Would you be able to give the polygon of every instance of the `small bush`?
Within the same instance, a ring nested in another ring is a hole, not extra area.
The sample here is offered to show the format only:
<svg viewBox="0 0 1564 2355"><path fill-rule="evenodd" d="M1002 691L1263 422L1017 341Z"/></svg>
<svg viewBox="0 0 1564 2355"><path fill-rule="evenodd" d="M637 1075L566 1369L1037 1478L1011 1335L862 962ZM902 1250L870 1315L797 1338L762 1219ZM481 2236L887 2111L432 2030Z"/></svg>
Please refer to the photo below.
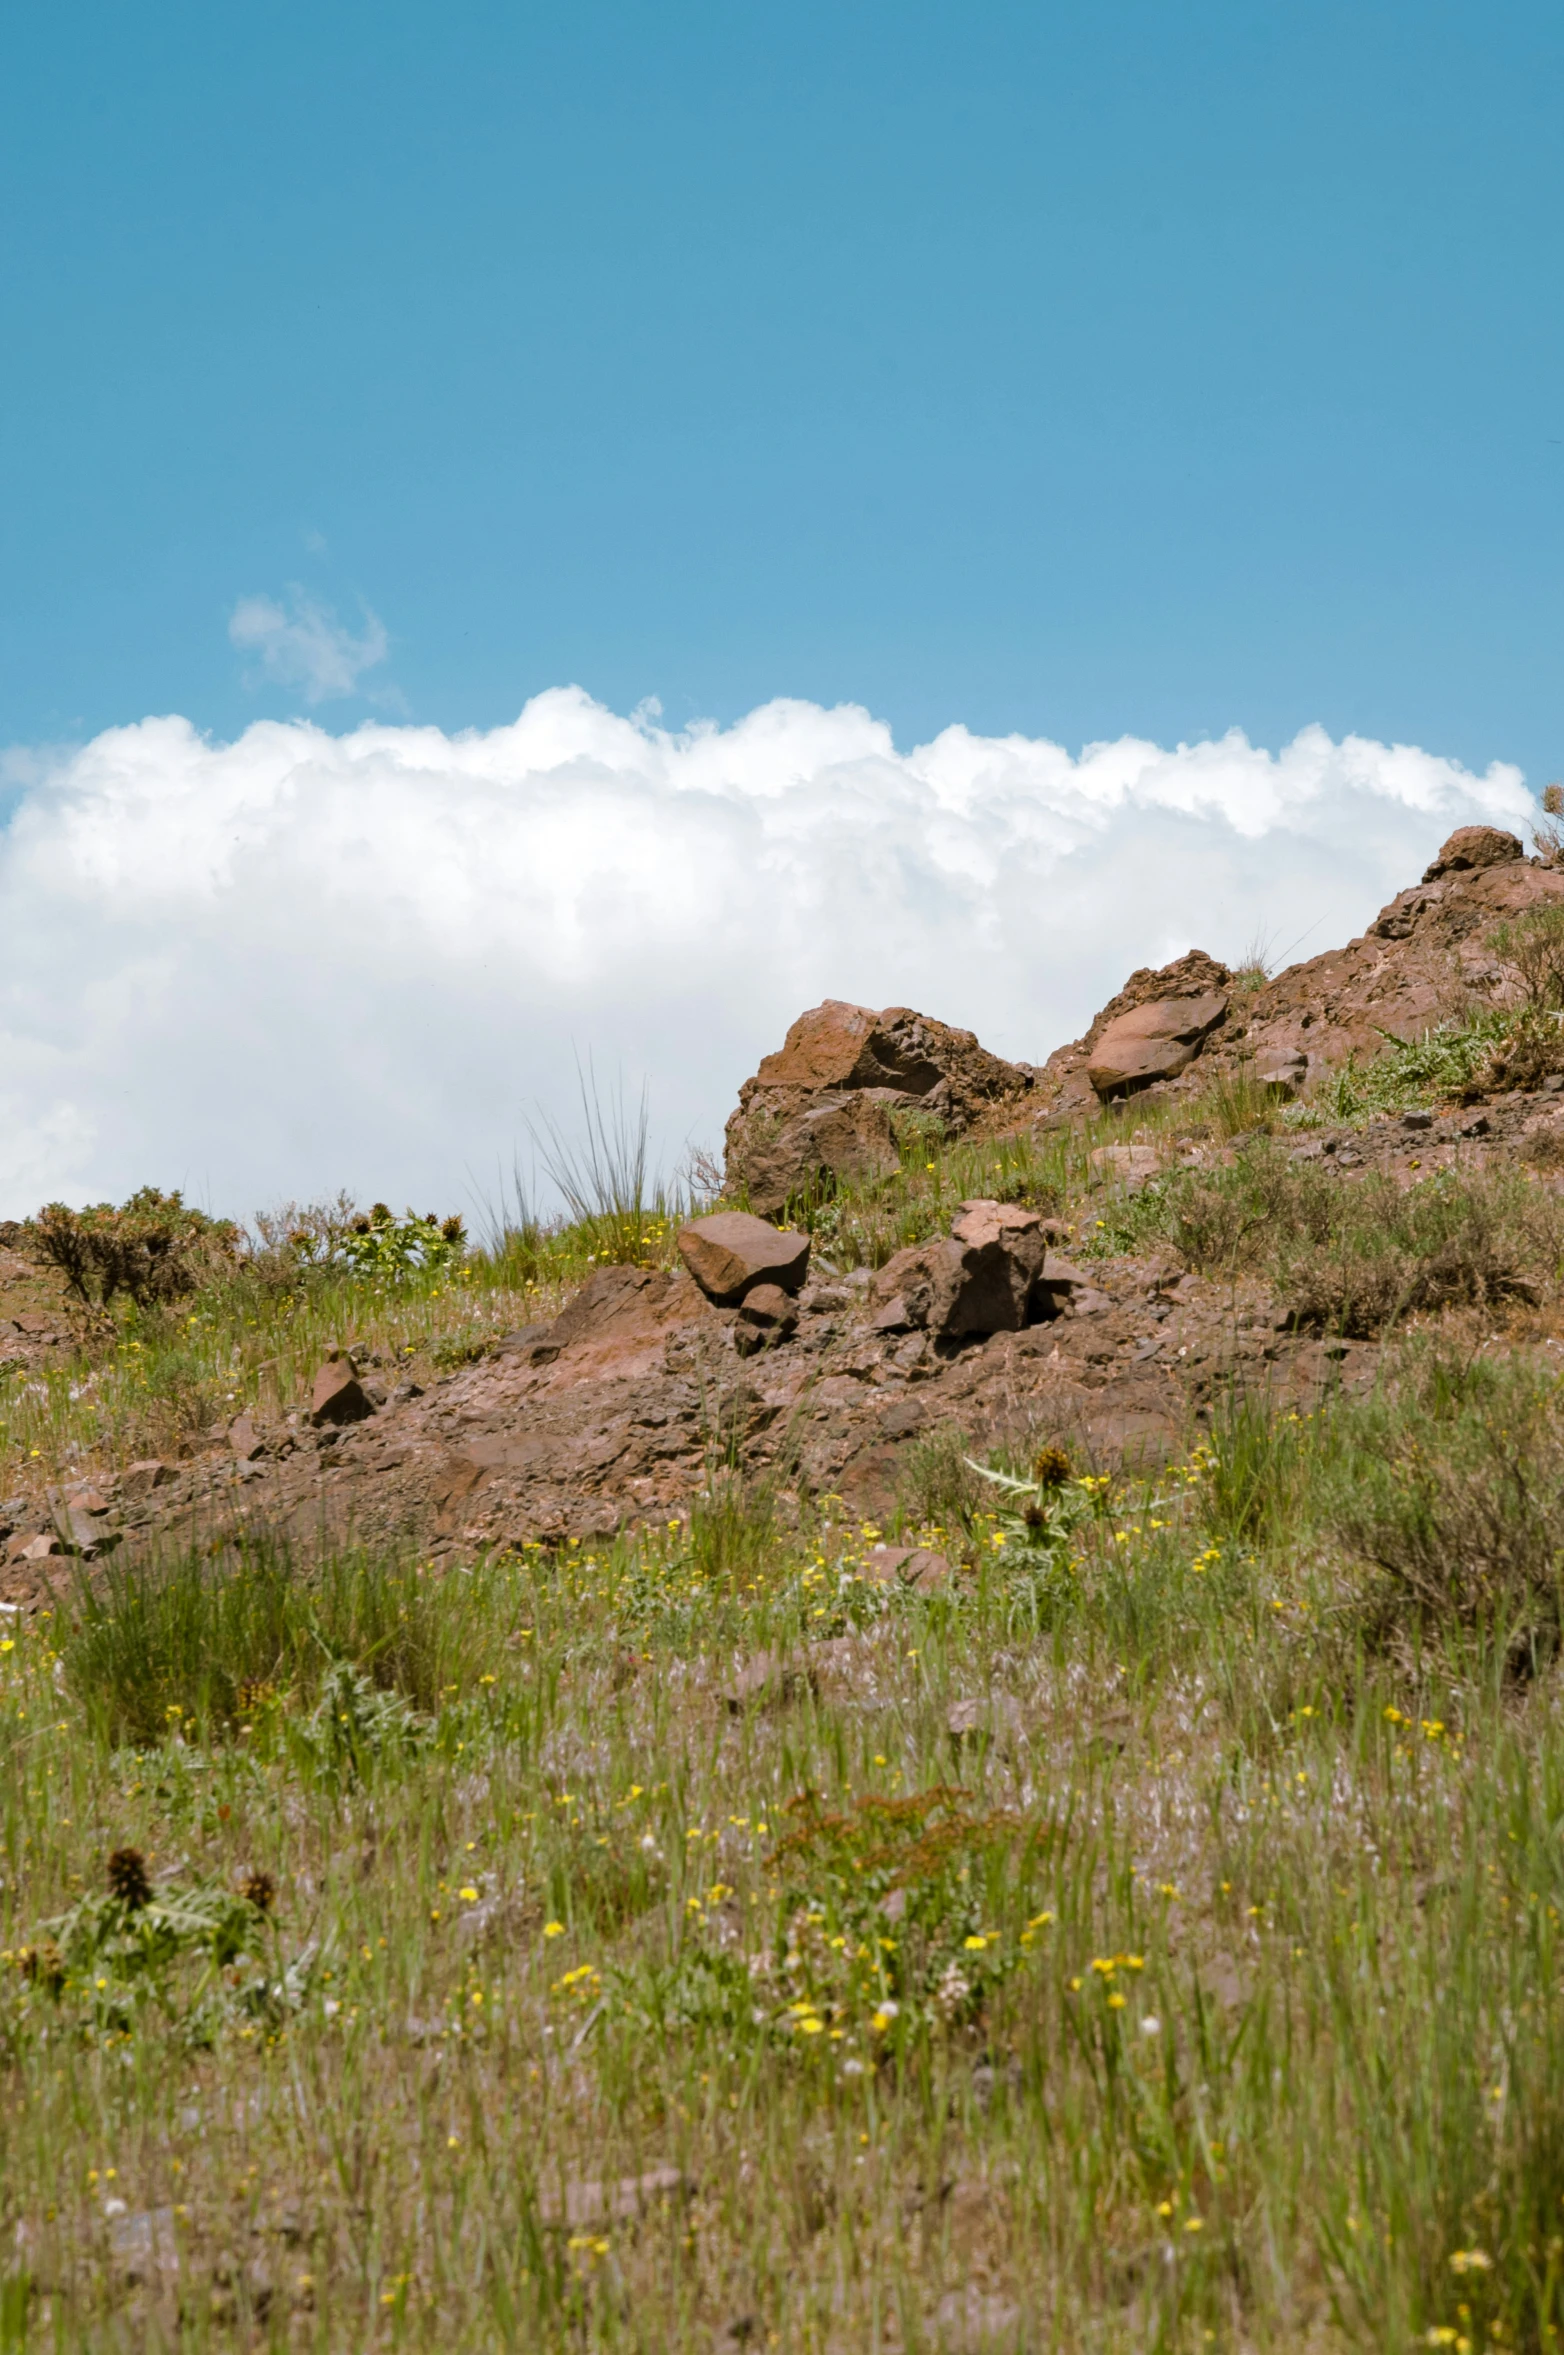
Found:
<svg viewBox="0 0 1564 2355"><path fill-rule="evenodd" d="M1456 1306L1484 1308L1512 1298L1535 1299L1556 1281L1564 1251L1564 1206L1511 1171L1464 1179L1446 1171L1405 1189L1376 1174L1349 1182L1318 1164L1301 1164L1259 1141L1227 1169L1173 1173L1116 1206L1095 1247L1120 1251L1165 1241L1189 1265L1210 1276L1262 1275L1274 1284L1280 1306L1296 1327L1359 1337L1374 1337L1404 1316Z"/></svg>
<svg viewBox="0 0 1564 2355"><path fill-rule="evenodd" d="M139 1310L163 1305L193 1293L201 1283L233 1267L237 1251L237 1228L185 1205L179 1192L166 1195L151 1187L141 1189L119 1208L105 1202L77 1212L61 1202L46 1205L27 1226L28 1243L35 1255L64 1275L69 1290L84 1306L106 1309L124 1293Z"/></svg>
<svg viewBox="0 0 1564 2355"><path fill-rule="evenodd" d="M901 1499L910 1519L923 1526L970 1529L974 1515L987 1504L983 1481L970 1463L966 1433L948 1426L910 1445L905 1452L900 1484Z"/></svg>
<svg viewBox="0 0 1564 2355"><path fill-rule="evenodd" d="M1295 1107L1284 1117L1292 1124L1353 1123L1377 1114L1392 1113L1461 1097L1487 1086L1493 1060L1515 1029L1518 1017L1512 1009L1484 1008L1475 1013L1445 1020L1412 1042L1387 1038L1384 1049L1364 1063L1355 1054L1314 1088L1307 1103Z"/></svg>
<svg viewBox="0 0 1564 2355"><path fill-rule="evenodd" d="M865 1795L836 1810L811 1791L789 1803L791 1827L767 1862L779 1890L778 1928L769 1971L761 1976L776 2001L788 1997L781 2022L802 2042L828 2023L882 2051L899 2051L918 2036L977 2016L993 1988L1016 1966L1030 1942L1016 1920L1037 1864L1053 1843L1052 1826L1002 1810L977 1814L962 1790L938 1786L898 1798Z"/></svg>
<svg viewBox="0 0 1564 2355"><path fill-rule="evenodd" d="M1540 1011L1564 1011L1564 903L1552 899L1535 906L1513 920L1495 927L1487 943L1496 956L1514 968L1520 979L1528 1008Z"/></svg>

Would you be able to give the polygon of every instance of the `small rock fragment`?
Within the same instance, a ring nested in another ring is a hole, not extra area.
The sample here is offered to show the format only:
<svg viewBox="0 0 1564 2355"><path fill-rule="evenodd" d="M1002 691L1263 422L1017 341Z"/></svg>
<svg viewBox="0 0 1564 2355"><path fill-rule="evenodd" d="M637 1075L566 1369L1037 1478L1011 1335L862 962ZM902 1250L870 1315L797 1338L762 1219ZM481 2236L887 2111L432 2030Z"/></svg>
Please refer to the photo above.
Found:
<svg viewBox="0 0 1564 2355"><path fill-rule="evenodd" d="M770 1343L784 1341L796 1331L798 1320L797 1303L777 1285L763 1282L747 1294L739 1310L734 1333L735 1344L741 1355L751 1354Z"/></svg>
<svg viewBox="0 0 1564 2355"><path fill-rule="evenodd" d="M178 1476L175 1468L158 1459L144 1459L131 1463L122 1476L121 1485L127 1494L134 1496L142 1495L173 1482Z"/></svg>
<svg viewBox="0 0 1564 2355"><path fill-rule="evenodd" d="M310 1421L317 1428L325 1426L340 1427L370 1418L376 1410L359 1382L350 1357L332 1352L316 1373L312 1392Z"/></svg>

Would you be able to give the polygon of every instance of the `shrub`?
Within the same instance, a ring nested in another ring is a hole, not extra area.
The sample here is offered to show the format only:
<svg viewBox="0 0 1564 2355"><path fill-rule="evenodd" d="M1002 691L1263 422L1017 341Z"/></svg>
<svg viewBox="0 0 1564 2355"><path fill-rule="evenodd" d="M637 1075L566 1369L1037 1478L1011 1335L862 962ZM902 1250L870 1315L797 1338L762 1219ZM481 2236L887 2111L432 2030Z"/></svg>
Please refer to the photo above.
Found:
<svg viewBox="0 0 1564 2355"><path fill-rule="evenodd" d="M1529 1009L1558 1011L1564 1008L1564 903L1552 899L1525 911L1513 920L1498 925L1489 936L1488 944L1495 955L1514 968L1520 978Z"/></svg>
<svg viewBox="0 0 1564 2355"><path fill-rule="evenodd" d="M1324 1166L1299 1163L1259 1141L1227 1169L1174 1173L1118 1206L1097 1247L1123 1251L1158 1239L1172 1245L1188 1264L1209 1275L1264 1275L1275 1285L1279 1305L1296 1327L1370 1338L1406 1315L1454 1306L1485 1307L1513 1298L1533 1299L1556 1280L1564 1247L1564 1205L1511 1171L1466 1178L1445 1171L1404 1189L1376 1173L1348 1183Z"/></svg>
<svg viewBox="0 0 1564 2355"><path fill-rule="evenodd" d="M166 1195L148 1186L117 1208L107 1202L78 1211L58 1202L45 1206L27 1226L27 1238L34 1255L61 1271L71 1292L83 1305L106 1309L121 1292L142 1310L190 1295L205 1280L232 1267L236 1259L237 1231L231 1222L214 1220L184 1203L178 1191Z"/></svg>
<svg viewBox="0 0 1564 2355"><path fill-rule="evenodd" d="M1559 1426L1557 1385L1526 1363L1453 1356L1432 1347L1405 1360L1394 1383L1372 1400L1338 1411L1339 1459L1326 1491L1324 1523L1351 1554L1378 1574L1367 1601L1370 1627L1381 1635L1415 1624L1426 1628L1475 1630L1496 1639L1515 1669L1552 1654L1558 1637L1560 1559L1564 1541L1564 1435Z"/></svg>
<svg viewBox="0 0 1564 2355"><path fill-rule="evenodd" d="M421 1714L433 1714L446 1694L470 1681L485 1663L491 1574L473 1571L446 1594L443 1582L410 1566L365 1555L330 1555L308 1579L297 1572L285 1549L257 1544L234 1569L219 1568L199 1550L164 1563L107 1564L91 1585L83 1582L60 1648L63 1679L101 1736L114 1743L145 1747L187 1731L218 1741L270 1701L309 1708L334 1674L358 1672L375 1692L399 1694ZM337 1713L348 1712L350 1733L370 1705L349 1693Z"/></svg>
<svg viewBox="0 0 1564 2355"><path fill-rule="evenodd" d="M1285 1118L1293 1125L1330 1121L1346 1123L1461 1096L1486 1085L1494 1057L1515 1030L1517 1017L1513 1010L1489 1007L1439 1023L1414 1041L1387 1038L1382 1050L1365 1063L1354 1054L1318 1084L1306 1105L1295 1106Z"/></svg>
<svg viewBox="0 0 1564 2355"><path fill-rule="evenodd" d="M902 2050L913 2037L973 2018L1030 1944L1014 1921L1039 1859L1052 1845L1053 1827L1003 1810L976 1814L960 1789L940 1785L896 1799L867 1794L836 1810L810 1791L789 1802L790 1828L767 1861L780 1892L776 1942L767 1979L775 1999L787 1996L782 2022L802 2042L829 2022L880 2050Z"/></svg>

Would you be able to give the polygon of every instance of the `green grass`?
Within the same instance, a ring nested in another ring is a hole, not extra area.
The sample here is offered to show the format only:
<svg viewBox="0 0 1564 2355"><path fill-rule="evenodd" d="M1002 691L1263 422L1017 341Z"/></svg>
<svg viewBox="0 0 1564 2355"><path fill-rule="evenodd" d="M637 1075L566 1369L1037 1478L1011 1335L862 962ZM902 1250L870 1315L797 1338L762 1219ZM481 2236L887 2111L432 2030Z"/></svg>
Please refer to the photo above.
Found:
<svg viewBox="0 0 1564 2355"><path fill-rule="evenodd" d="M719 1487L687 1530L448 1568L354 1556L305 1572L270 1554L227 1576L179 1559L0 1638L0 2345L22 2346L1038 2348L1549 2347L1564 2321L1564 1731L1551 1659L1516 1668L1512 1605L1553 1591L1552 1378L1422 1346L1397 1360L1379 1393L1305 1419L1238 1403L1156 1484L1087 1485L1036 1545L996 1491L941 1524L963 1572L949 1593L887 1594L860 1574L878 1531L822 1509L788 1530L765 1497ZM131 1846L149 1859L158 1910L144 1917L105 1895L108 1854ZM734 1670L764 1652L795 1670L735 1709ZM1484 1529L1505 1575L1426 1582L1435 1553L1471 1567ZM128 2284L137 2237L178 2252L180 2272ZM1516 1494L1517 1461L1537 1466L1539 1511ZM664 2170L643 2200L592 2194Z"/></svg>

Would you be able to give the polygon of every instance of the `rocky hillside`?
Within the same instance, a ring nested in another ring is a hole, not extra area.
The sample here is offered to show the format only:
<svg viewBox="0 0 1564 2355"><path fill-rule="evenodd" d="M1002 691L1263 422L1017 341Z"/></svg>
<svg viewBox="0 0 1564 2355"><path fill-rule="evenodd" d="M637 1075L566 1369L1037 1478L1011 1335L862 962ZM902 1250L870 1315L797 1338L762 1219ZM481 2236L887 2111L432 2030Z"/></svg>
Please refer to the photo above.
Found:
<svg viewBox="0 0 1564 2355"><path fill-rule="evenodd" d="M743 1089L728 1128L727 1201L637 1264L604 1264L553 1313L468 1340L455 1367L363 1338L368 1311L294 1396L275 1371L234 1392L234 1419L183 1448L129 1460L111 1444L22 1458L2 1520L5 1598L35 1603L69 1565L197 1527L222 1545L273 1531L304 1545L344 1532L408 1538L433 1556L550 1544L682 1515L722 1465L770 1482L787 1502L834 1491L861 1513L888 1517L911 1499L931 1447L1058 1444L1083 1466L1152 1460L1186 1443L1220 1391L1250 1385L1301 1403L1369 1378L1387 1336L1432 1311L1546 1338L1559 1266L1549 1219L1563 1076L1532 1062L1529 1088L1506 1087L1493 1056L1402 1109L1334 1117L1321 1090L1354 1058L1394 1056L1394 1041L1524 1013L1526 972L1494 947L1503 927L1564 899L1564 876L1494 829L1466 828L1358 939L1267 980L1194 951L1159 971L1138 970L1082 1036L1036 1065L1005 1063L966 1032L901 1007L878 1012L832 1002L803 1015ZM91 1384L104 1329L83 1324L15 1228L1 1269L11 1382L48 1393L51 1364L75 1368L71 1396Z"/></svg>

